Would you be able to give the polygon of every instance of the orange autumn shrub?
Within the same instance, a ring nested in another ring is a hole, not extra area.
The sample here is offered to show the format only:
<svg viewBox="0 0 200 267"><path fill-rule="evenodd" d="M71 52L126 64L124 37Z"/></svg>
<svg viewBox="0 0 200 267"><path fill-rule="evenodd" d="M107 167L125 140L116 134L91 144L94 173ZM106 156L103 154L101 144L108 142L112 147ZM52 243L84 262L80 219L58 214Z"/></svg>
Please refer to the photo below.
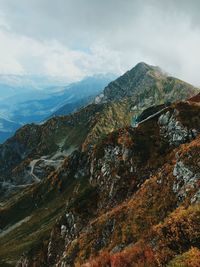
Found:
<svg viewBox="0 0 200 267"><path fill-rule="evenodd" d="M152 248L148 247L149 246L143 247L142 243L138 244L136 244L136 245L121 252L113 254L104 253L95 259L93 259L87 263L81 266L84 267L135 267L152 267L159 266L153 251Z"/></svg>
<svg viewBox="0 0 200 267"><path fill-rule="evenodd" d="M195 248L191 248L189 251L178 256L169 263L168 267L199 267L200 265L200 251L199 249L194 247Z"/></svg>

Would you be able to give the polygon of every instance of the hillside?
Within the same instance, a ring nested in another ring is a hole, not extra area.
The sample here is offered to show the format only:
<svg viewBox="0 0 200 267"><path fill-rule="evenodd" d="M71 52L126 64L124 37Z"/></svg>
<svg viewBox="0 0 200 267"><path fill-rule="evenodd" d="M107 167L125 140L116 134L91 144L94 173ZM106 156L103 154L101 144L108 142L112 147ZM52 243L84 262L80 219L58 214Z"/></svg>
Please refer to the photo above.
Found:
<svg viewBox="0 0 200 267"><path fill-rule="evenodd" d="M200 106L198 101L179 101L179 91L183 99L191 98L198 90L190 85L174 78L169 78L157 68L141 63L133 69L128 84L126 73L105 88L103 96L101 95L91 104L70 115L55 117L40 125L27 125L17 131L15 135L0 147L1 193L0 227L2 231L0 235L0 266L15 266L18 261L18 267L63 266L111 266L117 267L124 266L166 266L191 257L193 254L198 255L199 243L198 210L200 170L199 161ZM112 91L116 83L121 86L117 89L126 92L119 96L109 92L108 87ZM169 83L166 95L162 86L155 87L155 82L159 83L166 79ZM152 92L157 92L158 96L152 106ZM137 117L137 123L131 126L133 118Z"/></svg>
<svg viewBox="0 0 200 267"><path fill-rule="evenodd" d="M200 108L199 104L185 102L181 102L169 107L159 115L146 121L136 128L123 128L110 134L97 144L94 149L83 152L79 151L72 153L57 171L51 173L45 180L26 189L22 194L16 195L4 204L1 213L1 228L7 228L0 241L1 248L0 256L10 262L16 259L23 252L31 248L28 258L29 266L52 266L56 262L65 266L78 266L91 257L96 257L100 251L102 256L94 261L100 262L98 266L107 266L105 263L118 257L120 261L128 262L152 260L151 266L156 266L156 259L169 262L175 255L186 252L195 245L198 249L198 241L199 229L191 217L189 226L185 221L183 231L189 231L188 227L194 227L196 232L192 231L189 237L185 241L181 239L180 233L169 235L169 242L166 236L167 232L161 232L165 224L171 231L177 231L173 226L177 220L182 220L180 216L194 216L198 210L198 187L200 170L197 163L199 159L199 139L200 123L199 116ZM169 246L175 239L177 243L176 247ZM149 252L152 258L145 259L145 254ZM166 241L166 251L160 248ZM25 265L26 256L20 260ZM96 266L93 260L88 266ZM112 250L111 256L107 253ZM150 240L156 237L155 241Z"/></svg>

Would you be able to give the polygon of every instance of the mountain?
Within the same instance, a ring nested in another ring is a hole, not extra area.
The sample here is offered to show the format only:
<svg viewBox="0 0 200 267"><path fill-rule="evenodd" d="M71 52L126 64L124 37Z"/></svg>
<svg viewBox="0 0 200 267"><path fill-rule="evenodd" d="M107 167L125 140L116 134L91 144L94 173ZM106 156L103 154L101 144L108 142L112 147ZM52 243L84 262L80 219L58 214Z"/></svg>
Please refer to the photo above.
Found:
<svg viewBox="0 0 200 267"><path fill-rule="evenodd" d="M28 75L0 75L0 116L4 118L1 119L0 144L13 135L16 130L22 126L23 120L18 119L17 116L18 113L27 113L19 103L25 102L31 99L39 99L47 97L44 91L44 87L55 84L55 80L45 77L34 76ZM59 83L59 79L56 79L57 85L62 85L61 80ZM23 107L27 109L27 106ZM5 128L2 127L5 126Z"/></svg>
<svg viewBox="0 0 200 267"><path fill-rule="evenodd" d="M36 122L38 123L54 115L54 113L61 115L63 114L68 114L81 107L82 104L88 103L91 97L94 97L103 90L104 87L108 84L111 79L112 75L103 75L101 76L97 76L85 78L84 80L65 86L60 87L46 88L46 90L40 91L39 97L35 96L25 95L23 96L24 100L22 102L21 99L17 101L16 106L11 116L12 120L19 121L25 123ZM16 97L9 99L9 102L16 101ZM64 109L63 113L60 111Z"/></svg>
<svg viewBox="0 0 200 267"><path fill-rule="evenodd" d="M162 103L166 101L171 101L178 100L187 99L189 94L193 95L195 90L193 86L180 80L170 76L166 74L158 67L148 65L145 63L141 62L132 69L126 72L125 74L109 84L104 90L104 92L99 98L99 102L112 101L116 101L122 98L130 97L137 102L143 103L145 98L148 98L149 105L153 105L156 103Z"/></svg>
<svg viewBox="0 0 200 267"><path fill-rule="evenodd" d="M6 139L12 136L15 131L19 128L21 127L21 124L17 123L16 123L8 119L0 117L0 143L1 143Z"/></svg>
<svg viewBox="0 0 200 267"><path fill-rule="evenodd" d="M55 116L66 115L71 113L77 110L90 102L92 102L93 98L97 96L110 81L111 80L116 76L109 74L107 75L99 75L91 77L86 78L80 82L72 84L68 87L67 91L64 91L62 97L65 99L67 99L66 104L62 105L60 104L61 107L56 110L50 117ZM62 103L61 99L59 103Z"/></svg>
<svg viewBox="0 0 200 267"><path fill-rule="evenodd" d="M21 78L15 82L16 77L10 77L9 81L6 80L9 85L14 78L13 84L8 93L3 93L3 89L8 88L4 84L0 84L0 114L7 117L11 120L16 122L16 124L24 124L33 122L38 123L52 116L59 115L68 114L89 103L95 96L101 92L114 76L112 75L98 75L100 76L89 77L79 82L64 86L59 85L57 86L48 87L41 89L40 86L47 84L47 81L35 80L34 79L30 80L30 88L18 87L15 86L23 85ZM0 134L1 140L6 140L8 136ZM23 84L27 86L29 80L25 80ZM14 131L9 135L9 136L13 135ZM37 83L38 87L34 87Z"/></svg>
<svg viewBox="0 0 200 267"><path fill-rule="evenodd" d="M2 96L2 94L6 96L16 95L16 90L22 91L26 91L34 89L39 90L43 90L46 88L53 87L53 92L55 87L60 86L65 86L71 82L64 77L49 76L39 75L16 75L10 74L6 75L0 74L0 99ZM7 86L8 90L6 91L3 90L4 86Z"/></svg>
<svg viewBox="0 0 200 267"><path fill-rule="evenodd" d="M0 227L2 231L0 235L0 266L22 266L114 266L166 266L180 260L190 259L192 254L198 259L200 234L198 225L199 199L199 157L200 109L199 102L190 98L199 90L175 78L168 77L157 68L140 63L129 74L125 74L107 86L94 102L72 114L65 116L54 117L39 125L31 124L24 126L11 138L0 147L1 193ZM191 99L186 101L180 101L180 95L185 99ZM152 97L156 100L152 107ZM117 93L122 89L124 93ZM136 122L132 122L136 116ZM117 83L118 91L115 87Z"/></svg>
<svg viewBox="0 0 200 267"><path fill-rule="evenodd" d="M190 97L199 91L195 87L171 77L166 95L160 93L164 88L154 86L159 83L162 73L158 74L158 68L149 66L143 63L139 63L131 72L131 76L127 72L122 76L107 86L103 91L103 95L107 96L109 91L113 91L113 84L122 84L126 83L130 85L130 88L126 85L127 92L133 91L133 94L123 96L118 100L114 99L113 101L107 100L100 101L95 100L96 103L92 103L76 112L67 116L55 117L39 125L33 124L27 125L20 129L13 137L0 147L0 167L2 174L1 179L11 179L17 185L26 180L29 184L30 176L30 171L28 170L32 161L44 157L52 158L56 154L68 155L68 153L80 147L84 150L95 145L96 141L102 138L107 134L119 128L132 125L133 118L138 116L145 109L152 105L152 94L158 96L155 100L154 105L158 105L165 102L179 100L181 94L184 100ZM132 87L131 79L127 80L128 78L132 77L134 81L137 74L139 78L137 84L144 84L144 87L138 90L138 95ZM82 82L79 88L75 84L70 91L69 95L78 88L77 93L79 95L82 87ZM84 92L87 91L89 81L86 79ZM63 95L63 91L61 91L61 98L66 99ZM149 79L154 82L145 83ZM142 71L145 67L146 75ZM91 86L91 91L93 90L93 86ZM117 90L123 90L122 87ZM159 77L157 82L156 77ZM61 99L59 94L58 99Z"/></svg>
<svg viewBox="0 0 200 267"><path fill-rule="evenodd" d="M0 100L2 105L3 101L2 100L10 99L17 97L16 103L17 102L21 101L22 102L33 97L39 98L41 94L43 97L47 88L50 93L57 92L59 89L60 91L60 87L68 85L70 83L65 78L61 77L51 77L47 76L31 75L4 75L0 74Z"/></svg>

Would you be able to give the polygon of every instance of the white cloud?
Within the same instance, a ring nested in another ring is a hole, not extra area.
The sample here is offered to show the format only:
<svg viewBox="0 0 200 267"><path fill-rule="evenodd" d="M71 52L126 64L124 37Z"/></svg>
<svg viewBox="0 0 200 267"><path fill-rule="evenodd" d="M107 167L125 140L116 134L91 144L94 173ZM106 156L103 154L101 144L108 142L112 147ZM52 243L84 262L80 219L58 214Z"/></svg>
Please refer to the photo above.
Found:
<svg viewBox="0 0 200 267"><path fill-rule="evenodd" d="M67 77L69 81L78 80L86 76L101 73L113 72L118 73L120 72L120 68L118 60L119 58L116 54L110 51L102 44L98 44L92 45L88 52L69 49L56 40L46 41L41 41L10 32L8 31L0 30L0 73L5 74L34 74L56 76L63 76Z"/></svg>
<svg viewBox="0 0 200 267"><path fill-rule="evenodd" d="M183 0L146 0L142 1L136 0L129 0L125 1L119 0L56 0L0 0L0 6L1 10L0 17L0 73L30 73L47 75L66 76L70 80L77 80L87 75L110 72L120 73L132 67L140 61L158 65L170 73L195 84L200 85L199 71L200 67L200 21L198 11L200 7L200 2L196 0L187 1Z"/></svg>

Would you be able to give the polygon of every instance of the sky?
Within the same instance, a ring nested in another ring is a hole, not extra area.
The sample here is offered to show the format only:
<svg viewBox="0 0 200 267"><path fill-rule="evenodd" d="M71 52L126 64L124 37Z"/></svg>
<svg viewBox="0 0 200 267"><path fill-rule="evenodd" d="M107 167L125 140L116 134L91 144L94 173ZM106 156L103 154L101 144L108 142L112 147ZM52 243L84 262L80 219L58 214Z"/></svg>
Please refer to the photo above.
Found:
<svg viewBox="0 0 200 267"><path fill-rule="evenodd" d="M120 0L0 0L0 74L29 74L49 76L62 76L71 81L76 81L90 75L110 73L121 74L138 63L142 61L152 65L157 65L170 74L194 84L200 86L200 18L199 14L200 6L200 1L194 0Z"/></svg>

